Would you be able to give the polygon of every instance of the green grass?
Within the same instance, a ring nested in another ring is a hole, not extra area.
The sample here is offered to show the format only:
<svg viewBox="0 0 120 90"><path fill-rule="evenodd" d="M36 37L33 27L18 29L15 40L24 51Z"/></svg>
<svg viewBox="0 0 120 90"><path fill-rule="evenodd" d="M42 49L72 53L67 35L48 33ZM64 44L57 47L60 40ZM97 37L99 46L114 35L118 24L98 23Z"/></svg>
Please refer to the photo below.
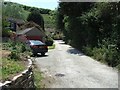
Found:
<svg viewBox="0 0 120 90"><path fill-rule="evenodd" d="M1 67L2 67L1 71L2 71L0 74L1 78L2 76L2 81L6 81L6 80L10 79L17 74L26 69L26 65L25 65L23 60L21 59L26 59L24 58L28 56L30 52L29 51L25 46L24 48L24 44L18 42L14 42L9 40L9 41L2 43L3 46L2 49L10 51L11 52L8 56L7 54L2 56L3 58L0 59L2 62Z"/></svg>
<svg viewBox="0 0 120 90"><path fill-rule="evenodd" d="M1 71L2 69L2 74L1 73L0 75L3 75L0 77L2 77L2 81L8 80L11 76L20 72L24 70L25 68L25 67L22 63L21 61L16 61L11 59L3 58L2 58L1 62L2 60L2 67Z"/></svg>
<svg viewBox="0 0 120 90"><path fill-rule="evenodd" d="M48 49L55 49L55 44L51 45L53 46L48 46Z"/></svg>
<svg viewBox="0 0 120 90"><path fill-rule="evenodd" d="M42 86L41 81L43 78L40 71L38 70L37 66L34 66L33 73L34 71L34 81L36 88L36 90L39 90Z"/></svg>

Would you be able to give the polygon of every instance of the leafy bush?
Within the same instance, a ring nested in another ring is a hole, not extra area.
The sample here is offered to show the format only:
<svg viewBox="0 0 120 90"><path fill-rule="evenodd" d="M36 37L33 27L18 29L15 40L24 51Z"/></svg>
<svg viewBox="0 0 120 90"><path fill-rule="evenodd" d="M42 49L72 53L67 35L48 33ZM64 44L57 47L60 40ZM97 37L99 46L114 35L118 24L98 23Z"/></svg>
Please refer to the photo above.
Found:
<svg viewBox="0 0 120 90"><path fill-rule="evenodd" d="M85 54L89 56L93 56L92 48L88 46L87 47L83 47L83 50L82 50Z"/></svg>
<svg viewBox="0 0 120 90"><path fill-rule="evenodd" d="M51 37L47 37L45 41L46 45L48 46L52 46L53 44L53 39Z"/></svg>
<svg viewBox="0 0 120 90"><path fill-rule="evenodd" d="M106 58L105 59L108 64L109 65L113 67L117 66L120 62L120 56L119 52L115 49L108 49L108 52L106 54Z"/></svg>
<svg viewBox="0 0 120 90"><path fill-rule="evenodd" d="M10 37L11 33L12 33L11 30L7 29L3 29L2 32L2 36L5 37Z"/></svg>
<svg viewBox="0 0 120 90"><path fill-rule="evenodd" d="M54 40L59 40L63 39L63 35L61 33L57 33L52 36Z"/></svg>
<svg viewBox="0 0 120 90"><path fill-rule="evenodd" d="M10 58L15 60L19 60L20 58L19 54L17 50L12 50L10 56Z"/></svg>
<svg viewBox="0 0 120 90"><path fill-rule="evenodd" d="M54 40L59 40L59 38L60 40L59 35L58 36L57 34L53 36Z"/></svg>
<svg viewBox="0 0 120 90"><path fill-rule="evenodd" d="M83 51L86 53L84 54L86 54L93 57L94 58L99 61L107 64L110 66L115 67L117 66L120 67L118 66L120 62L120 55L116 48L115 47L111 48L104 47L106 46L104 45L100 46L102 47L95 47L92 49L89 47L84 47Z"/></svg>
<svg viewBox="0 0 120 90"><path fill-rule="evenodd" d="M10 40L2 46L4 46L3 48L7 50L10 50L11 51L10 57L11 59L19 60L20 59L20 55L21 53L26 53L26 55L31 55L30 51L31 52L31 50L30 50L31 49L26 46L24 43L21 43L21 42L15 42ZM28 53L29 52L29 53Z"/></svg>

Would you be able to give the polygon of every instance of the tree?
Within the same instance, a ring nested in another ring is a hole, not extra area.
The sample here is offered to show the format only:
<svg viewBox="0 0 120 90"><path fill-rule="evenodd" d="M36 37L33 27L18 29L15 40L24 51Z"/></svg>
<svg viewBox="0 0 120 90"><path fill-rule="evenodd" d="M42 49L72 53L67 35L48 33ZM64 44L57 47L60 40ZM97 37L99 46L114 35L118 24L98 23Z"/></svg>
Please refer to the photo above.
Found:
<svg viewBox="0 0 120 90"><path fill-rule="evenodd" d="M41 26L44 31L44 22L43 18L40 13L36 11L32 11L28 16L27 21L32 21Z"/></svg>
<svg viewBox="0 0 120 90"><path fill-rule="evenodd" d="M93 3L87 2L88 3L84 2L86 3L76 2L71 2L73 3L69 2L60 2L59 4L57 16L57 26L59 30L63 30L63 31L65 38L64 38L66 42L68 42L75 45L75 47L77 43L77 45L81 44L81 46L82 46L84 42L82 41L84 41L83 36L84 38L83 32L81 28L81 21L79 17L85 12L89 10L93 5Z"/></svg>
<svg viewBox="0 0 120 90"><path fill-rule="evenodd" d="M73 16L79 16L84 12L90 9L94 4L95 3L87 2L82 3L80 2L60 2L59 5L58 10L62 15Z"/></svg>
<svg viewBox="0 0 120 90"><path fill-rule="evenodd" d="M25 20L26 19L25 15L26 13L24 9L22 8L23 7L18 4L10 2L6 2L8 3L4 3L3 6L4 10L3 8L3 17L7 16L5 17L11 17L19 19L21 19Z"/></svg>
<svg viewBox="0 0 120 90"><path fill-rule="evenodd" d="M76 2L72 3L68 2L60 2L59 5L58 10L59 14L63 15L63 18L57 18L58 20L58 24L60 29L63 28L60 26L64 23L64 29L63 33L65 36L65 38L66 42L67 42L78 49L82 50L89 55L93 56L95 58L100 61L108 63L108 65L115 67L115 66L119 65L120 68L120 2L98 2L94 3L82 2ZM63 22L60 21L64 21L65 22Z"/></svg>
<svg viewBox="0 0 120 90"><path fill-rule="evenodd" d="M56 23L56 29L59 31L63 31L64 29L64 22L63 21L64 17L60 12L56 12L56 19L55 17Z"/></svg>

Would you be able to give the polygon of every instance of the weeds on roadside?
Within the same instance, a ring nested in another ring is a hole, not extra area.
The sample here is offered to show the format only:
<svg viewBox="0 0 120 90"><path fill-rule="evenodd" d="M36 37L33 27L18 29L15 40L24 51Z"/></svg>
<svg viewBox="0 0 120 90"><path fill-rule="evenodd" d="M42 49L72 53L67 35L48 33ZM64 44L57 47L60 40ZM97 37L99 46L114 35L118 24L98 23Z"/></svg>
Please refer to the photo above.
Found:
<svg viewBox="0 0 120 90"><path fill-rule="evenodd" d="M2 69L1 67L2 75L2 80L4 81L8 80L11 75L12 77L12 75L24 70L25 68L22 63L23 62L17 61L15 61L11 59L6 58L2 58Z"/></svg>
<svg viewBox="0 0 120 90"><path fill-rule="evenodd" d="M100 46L92 48L89 46L83 48L83 51L88 55L103 63L105 63L109 65L110 66L120 68L120 54L118 50L117 51L117 46L115 45L108 44L110 43L107 41L105 42L104 42L101 44L98 45Z"/></svg>
<svg viewBox="0 0 120 90"><path fill-rule="evenodd" d="M36 65L34 65L34 70L33 68L34 74L34 80L36 88L36 90L38 90L42 87L41 84L42 86L41 82L41 81L43 78L40 71L38 69Z"/></svg>
<svg viewBox="0 0 120 90"><path fill-rule="evenodd" d="M25 44L21 42L17 42L9 40L8 42L3 44L3 48L4 50L8 50L12 52L11 53L9 57L13 60L19 60L20 59L20 55L21 53L25 53L25 55L31 55L30 51L31 53L31 51Z"/></svg>
<svg viewBox="0 0 120 90"><path fill-rule="evenodd" d="M21 71L22 71L27 67L24 66L24 62L20 61L24 59L26 60L26 57L31 54L29 48L26 47L24 43L19 42L15 42L10 40L8 42L4 43L3 44L3 48L4 50L8 50L12 52L6 57L3 57L2 60L2 71L1 69L2 73L2 80L5 80L3 81L7 80L13 75L20 72Z"/></svg>

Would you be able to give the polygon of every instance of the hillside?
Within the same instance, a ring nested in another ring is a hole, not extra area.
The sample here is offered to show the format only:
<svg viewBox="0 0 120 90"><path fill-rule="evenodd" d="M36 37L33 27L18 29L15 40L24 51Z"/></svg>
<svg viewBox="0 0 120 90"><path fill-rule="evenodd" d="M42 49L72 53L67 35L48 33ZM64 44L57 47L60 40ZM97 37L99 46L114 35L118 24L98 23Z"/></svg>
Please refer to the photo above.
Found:
<svg viewBox="0 0 120 90"><path fill-rule="evenodd" d="M45 28L55 28L55 26L54 22L52 18L53 17L48 14L42 14L42 15L44 19L44 24Z"/></svg>
<svg viewBox="0 0 120 90"><path fill-rule="evenodd" d="M40 12L44 19L44 22L45 28L54 28L55 26L53 22L55 21L53 20L51 14L50 16L50 12L53 10L48 9L33 7L32 7L20 4L11 2L4 2L4 7L3 5L4 10L3 15L9 17L17 18L22 19L26 21L28 16L29 15L31 11L35 10L36 11L37 9L37 12ZM13 12L15 13L12 13Z"/></svg>

